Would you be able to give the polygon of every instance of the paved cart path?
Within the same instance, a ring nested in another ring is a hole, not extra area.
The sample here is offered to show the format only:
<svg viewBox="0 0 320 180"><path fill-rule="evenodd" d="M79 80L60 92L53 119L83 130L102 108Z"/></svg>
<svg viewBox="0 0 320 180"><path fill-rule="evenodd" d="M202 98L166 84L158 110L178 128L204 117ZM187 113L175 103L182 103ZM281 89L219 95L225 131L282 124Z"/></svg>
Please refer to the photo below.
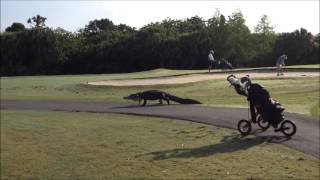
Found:
<svg viewBox="0 0 320 180"><path fill-rule="evenodd" d="M236 129L237 123L241 118L247 118L248 109L238 108L223 108L188 105L151 105L143 107L132 104L106 103L96 102L81 102L59 101L29 101L5 100L1 102L1 109L44 110L62 111L81 112L92 112L101 113L108 112L129 114L138 115L162 117L198 122L227 128ZM319 120L301 115L290 113L286 113L286 118L295 121L297 128L297 133L290 139L282 140L277 142L277 138L273 138L273 141L314 156L320 159L319 132ZM266 131L255 133L256 136L268 137L277 136L282 136L282 132L274 133L272 127ZM258 126L254 125L253 124L254 132Z"/></svg>

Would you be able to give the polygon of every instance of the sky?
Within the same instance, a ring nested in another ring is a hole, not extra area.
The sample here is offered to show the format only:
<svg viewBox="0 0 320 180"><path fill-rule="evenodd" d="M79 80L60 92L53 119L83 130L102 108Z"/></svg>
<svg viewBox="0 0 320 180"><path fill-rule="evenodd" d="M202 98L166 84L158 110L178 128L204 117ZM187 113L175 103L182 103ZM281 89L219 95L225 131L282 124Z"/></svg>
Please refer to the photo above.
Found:
<svg viewBox="0 0 320 180"><path fill-rule="evenodd" d="M34 0L36 1L20 0L16 1L12 0L1 0L1 31L15 22L23 23L27 27L29 27L26 22L28 18L32 17L38 14L47 18L46 25L54 28L59 27L74 32L84 27L91 20L104 18L108 18L116 24L122 23L138 29L152 22L162 21L167 18L176 19L185 19L197 15L206 20L214 16L216 9L219 9L221 13L227 17L238 9L242 11L248 27L252 30L257 24L263 14L268 15L272 25L274 25L276 32L291 32L302 27L306 29L314 34L319 33L319 0L285 0L281 1L273 0L265 1L257 0L219 1L215 0L207 1L182 1L184 0L172 1L165 0L161 1L137 1L133 0L127 1L87 1L65 0L54 1L52 0L46 1Z"/></svg>

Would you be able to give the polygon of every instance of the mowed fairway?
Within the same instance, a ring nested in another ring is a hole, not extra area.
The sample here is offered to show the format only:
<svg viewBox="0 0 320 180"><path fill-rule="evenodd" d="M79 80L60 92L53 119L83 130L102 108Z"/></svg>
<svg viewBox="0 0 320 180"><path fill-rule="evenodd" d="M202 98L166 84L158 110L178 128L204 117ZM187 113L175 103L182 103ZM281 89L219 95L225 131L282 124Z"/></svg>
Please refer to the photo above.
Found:
<svg viewBox="0 0 320 180"><path fill-rule="evenodd" d="M269 144L266 139L253 136L242 138L238 136L238 132L227 129L190 122L167 119L110 114L71 112L21 111L1 110L1 179L136 179L140 178L155 179L201 179L205 178L222 179L319 179L319 160L315 158L277 144Z"/></svg>
<svg viewBox="0 0 320 180"><path fill-rule="evenodd" d="M151 71L123 74L97 75L51 76L37 76L15 77L1 78L1 99L32 100L61 100L84 101L121 102L128 102L121 98L131 93L145 90L156 89L162 90L181 97L190 98L198 100L205 105L212 106L243 107L247 106L246 99L236 94L233 88L229 88L229 83L224 79L218 79L206 81L183 84L167 85L141 86L120 87L104 86L98 86L88 85L87 82L103 80L139 78L154 77L206 72L203 70L173 70L160 69ZM270 92L272 97L281 102L286 108L288 112L292 112L299 113L319 118L319 78L293 78L271 77L269 78L254 78L253 81L264 85ZM309 65L307 66L294 66L290 68L299 68L303 67L319 69L319 65Z"/></svg>

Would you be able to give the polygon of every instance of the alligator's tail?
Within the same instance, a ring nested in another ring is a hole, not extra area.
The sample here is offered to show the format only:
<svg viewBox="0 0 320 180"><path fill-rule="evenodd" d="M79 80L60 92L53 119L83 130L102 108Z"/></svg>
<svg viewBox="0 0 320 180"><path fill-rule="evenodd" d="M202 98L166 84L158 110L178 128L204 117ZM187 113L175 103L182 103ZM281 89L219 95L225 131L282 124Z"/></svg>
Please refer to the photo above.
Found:
<svg viewBox="0 0 320 180"><path fill-rule="evenodd" d="M202 103L196 100L190 99L179 98L179 97L171 95L172 94L166 94L169 98L171 100L181 104L202 104Z"/></svg>

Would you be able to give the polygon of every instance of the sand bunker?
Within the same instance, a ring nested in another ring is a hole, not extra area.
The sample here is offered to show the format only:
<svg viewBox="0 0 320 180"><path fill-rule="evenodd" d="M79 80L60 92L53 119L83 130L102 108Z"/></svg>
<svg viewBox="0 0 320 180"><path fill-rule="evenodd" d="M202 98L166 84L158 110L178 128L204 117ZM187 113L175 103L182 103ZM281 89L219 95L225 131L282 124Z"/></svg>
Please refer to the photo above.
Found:
<svg viewBox="0 0 320 180"><path fill-rule="evenodd" d="M88 84L93 85L116 86L136 86L157 85L180 84L210 80L217 79L226 79L227 76L231 74L232 73L214 73L210 74L195 74L175 76L163 77L152 78L134 79L112 80L100 81L92 82L88 82ZM284 76L276 76L275 72L265 73L260 73L254 72L256 73L251 73L247 72L239 73L234 72L233 74L237 76L237 77L241 77L249 74L251 78L259 78L263 77L276 78L286 78L313 77L319 77L319 72L286 72Z"/></svg>

